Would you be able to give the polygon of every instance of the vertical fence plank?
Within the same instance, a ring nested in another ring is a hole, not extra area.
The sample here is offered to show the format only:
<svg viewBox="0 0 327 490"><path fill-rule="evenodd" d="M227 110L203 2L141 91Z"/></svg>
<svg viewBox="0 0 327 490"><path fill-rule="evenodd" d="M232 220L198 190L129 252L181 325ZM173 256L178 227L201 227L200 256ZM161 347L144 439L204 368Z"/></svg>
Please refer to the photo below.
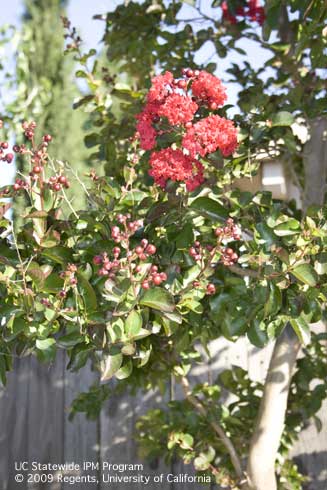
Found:
<svg viewBox="0 0 327 490"><path fill-rule="evenodd" d="M72 472L72 476L79 475L86 477L90 477L99 478L99 468L100 463L99 456L99 420L88 420L84 414L77 414L71 422L68 417L70 406L77 395L88 390L91 385L98 380L98 373L92 371L88 365L75 374L66 370L65 377L65 392L64 411L63 415L64 421L64 461L68 463L76 463L81 467L81 472ZM98 487L91 481L84 481L81 485L84 490L93 490ZM61 490L70 490L73 486L68 482L64 482ZM90 467L84 466L85 463L90 463Z"/></svg>
<svg viewBox="0 0 327 490"><path fill-rule="evenodd" d="M28 457L28 428L26 412L28 406L29 390L29 379L30 359L26 358L14 363L14 370L8 375L7 386L1 390L0 405L0 411L1 415L0 422L0 480L3 486L3 490L9 490L18 488L14 479L16 472L14 467L15 463L26 461ZM25 490L27 487L26 481L18 485L21 490Z"/></svg>
<svg viewBox="0 0 327 490"><path fill-rule="evenodd" d="M126 470L120 475L137 475L137 474L149 476L151 482L155 474L166 473L168 471L164 465L160 463L158 467L152 468L147 462L139 460L135 438L135 423L138 417L143 414L149 409L162 403L161 397L157 393L152 392L145 394L140 393L135 396L128 395L116 396L109 400L106 404L101 415L101 460L102 464L106 463L119 464L139 464L143 465L143 469L139 471L132 471ZM111 482L109 487L115 490L124 490L130 488L130 484L122 482ZM145 484L140 481L133 484L133 488L140 490L144 488ZM160 484L160 489L165 490L170 490L170 484ZM102 489L108 488L109 483L103 482L100 487ZM119 471L111 471L112 475L119 475ZM147 488L156 488L157 485L153 483ZM104 471L105 474L109 473Z"/></svg>

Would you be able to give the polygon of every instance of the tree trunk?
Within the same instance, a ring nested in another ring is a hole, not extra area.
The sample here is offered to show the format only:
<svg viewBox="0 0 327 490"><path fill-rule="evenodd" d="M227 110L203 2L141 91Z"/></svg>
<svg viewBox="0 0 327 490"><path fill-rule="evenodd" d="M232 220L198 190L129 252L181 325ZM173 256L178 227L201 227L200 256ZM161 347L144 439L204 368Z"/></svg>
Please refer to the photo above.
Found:
<svg viewBox="0 0 327 490"><path fill-rule="evenodd" d="M265 384L258 417L250 446L247 471L251 490L277 490L275 474L275 462L283 429L289 389L292 375L296 360L300 347L300 342L290 326L288 324L281 336L277 339L271 359Z"/></svg>
<svg viewBox="0 0 327 490"><path fill-rule="evenodd" d="M324 201L326 191L327 173L327 117L319 117L310 122L310 134L311 136L304 149L304 170L305 180L303 209L306 210L311 204L322 205Z"/></svg>

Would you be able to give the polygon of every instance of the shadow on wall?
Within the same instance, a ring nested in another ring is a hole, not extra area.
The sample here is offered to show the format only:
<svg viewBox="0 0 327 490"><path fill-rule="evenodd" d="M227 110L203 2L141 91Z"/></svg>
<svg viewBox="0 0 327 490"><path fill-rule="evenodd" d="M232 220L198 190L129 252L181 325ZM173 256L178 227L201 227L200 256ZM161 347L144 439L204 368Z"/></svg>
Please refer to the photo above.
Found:
<svg viewBox="0 0 327 490"><path fill-rule="evenodd" d="M299 454L293 458L294 462L297 464L299 471L303 474L307 475L311 481L303 485L303 490L326 490L327 486L327 451L315 451L311 453L305 453ZM327 435L325 431L326 445L327 447Z"/></svg>

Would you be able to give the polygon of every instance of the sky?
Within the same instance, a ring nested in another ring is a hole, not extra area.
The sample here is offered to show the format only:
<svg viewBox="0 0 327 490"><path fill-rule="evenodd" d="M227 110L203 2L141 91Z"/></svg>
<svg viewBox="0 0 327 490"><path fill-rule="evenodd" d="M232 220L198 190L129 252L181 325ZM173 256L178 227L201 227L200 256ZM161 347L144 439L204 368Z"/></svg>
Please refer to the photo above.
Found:
<svg viewBox="0 0 327 490"><path fill-rule="evenodd" d="M102 14L114 9L122 1L116 0L70 0L68 8L68 16L74 26L76 26L87 48L98 47L103 33L102 24L97 20L91 18L96 14ZM19 27L23 9L23 0L5 0L5 4L2 8L1 23L11 24L17 27ZM249 61L254 68L259 68L266 60L267 56L264 50L259 50L254 42L248 41L239 45L247 52ZM233 51L227 58L222 59L218 59L214 56L212 60L218 62L218 74L222 79L226 78L225 70L229 67L230 63L240 63L241 59L240 55ZM1 165L0 180L0 186L9 184L13 181L15 173L15 165ZM210 58L214 50L210 43L206 43L195 57L195 61L198 61ZM236 105L237 100L237 88L233 83L227 87L229 98L228 103ZM184 6L179 18L190 18L194 13L191 7ZM203 29L203 25L198 27ZM210 5L208 1L208 9Z"/></svg>

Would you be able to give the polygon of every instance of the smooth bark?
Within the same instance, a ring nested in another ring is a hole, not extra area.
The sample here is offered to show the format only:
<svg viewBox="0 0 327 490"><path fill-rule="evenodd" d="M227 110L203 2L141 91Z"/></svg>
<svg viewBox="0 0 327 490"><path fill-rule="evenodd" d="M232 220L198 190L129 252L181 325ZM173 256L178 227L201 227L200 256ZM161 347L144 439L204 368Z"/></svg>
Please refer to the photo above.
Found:
<svg viewBox="0 0 327 490"><path fill-rule="evenodd" d="M252 490L277 490L275 474L275 462L277 455L283 430L289 389L293 372L300 346L300 342L290 326L288 324L284 331L277 340L274 349L271 359L265 384L259 412L250 446L248 461L247 472L249 480L249 487Z"/></svg>

